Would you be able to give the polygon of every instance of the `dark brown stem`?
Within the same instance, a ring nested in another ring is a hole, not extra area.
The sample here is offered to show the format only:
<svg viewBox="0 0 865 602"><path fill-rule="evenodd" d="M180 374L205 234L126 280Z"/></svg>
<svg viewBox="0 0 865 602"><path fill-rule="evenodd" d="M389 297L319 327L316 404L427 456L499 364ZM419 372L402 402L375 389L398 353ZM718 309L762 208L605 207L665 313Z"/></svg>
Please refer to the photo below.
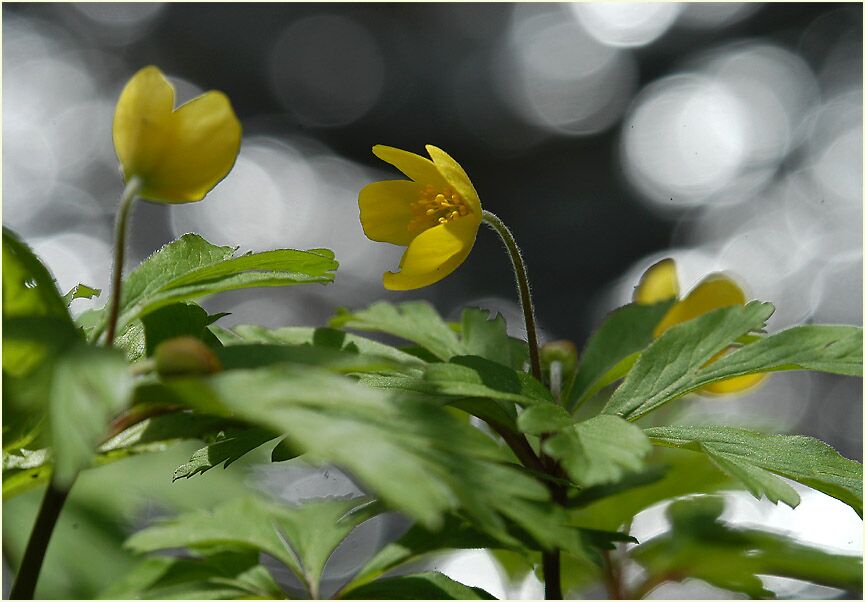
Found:
<svg viewBox="0 0 865 602"><path fill-rule="evenodd" d="M10 595L10 599L33 599L37 582L51 536L69 491L56 488L52 481L47 488L25 551L13 586Z"/></svg>

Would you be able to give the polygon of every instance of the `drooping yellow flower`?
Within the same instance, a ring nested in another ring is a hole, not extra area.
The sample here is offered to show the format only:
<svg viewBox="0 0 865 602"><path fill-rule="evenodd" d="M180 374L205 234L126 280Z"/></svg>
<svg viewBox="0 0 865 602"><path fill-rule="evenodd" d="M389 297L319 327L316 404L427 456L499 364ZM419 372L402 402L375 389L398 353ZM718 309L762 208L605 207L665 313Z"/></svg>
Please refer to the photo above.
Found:
<svg viewBox="0 0 865 602"><path fill-rule="evenodd" d="M719 308L746 304L746 295L739 285L729 277L719 272L705 277L684 299L678 300L665 315L653 331L656 338L674 325L690 320ZM651 304L679 297L679 285L674 261L668 258L658 262L646 270L634 292L633 301L642 304ZM764 373L735 377L707 385L699 391L714 394L738 393L755 385L765 378ZM723 350L713 360L725 354L728 350Z"/></svg>
<svg viewBox="0 0 865 602"><path fill-rule="evenodd" d="M113 124L113 137L116 153L122 166L125 179L138 178L141 185L138 195L149 200L171 203L185 203L201 200L232 168L240 147L241 127L227 97L219 91L209 91L175 109L174 89L157 67L149 66L137 72L124 87L117 104Z"/></svg>
<svg viewBox="0 0 865 602"><path fill-rule="evenodd" d="M466 259L473 246L483 216L479 198L468 176L459 164L441 149L427 144L426 149L432 160L397 148L378 145L372 148L374 155L396 167L412 180L377 181L364 187L359 194L360 220L366 236L372 240L408 247L400 260L400 272L386 272L383 277L384 287L391 290L407 290L420 288L435 283L453 272Z"/></svg>

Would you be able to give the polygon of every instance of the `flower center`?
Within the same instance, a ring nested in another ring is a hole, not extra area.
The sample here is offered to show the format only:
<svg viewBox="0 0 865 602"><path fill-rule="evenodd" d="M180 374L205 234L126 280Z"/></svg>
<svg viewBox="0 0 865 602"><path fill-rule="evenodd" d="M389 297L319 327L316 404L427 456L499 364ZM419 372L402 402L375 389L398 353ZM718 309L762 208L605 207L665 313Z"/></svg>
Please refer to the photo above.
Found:
<svg viewBox="0 0 865 602"><path fill-rule="evenodd" d="M421 192L419 199L410 205L415 215L408 225L409 232L424 230L439 224L444 224L457 219L470 213L470 209L458 193L449 187L441 191L428 184Z"/></svg>

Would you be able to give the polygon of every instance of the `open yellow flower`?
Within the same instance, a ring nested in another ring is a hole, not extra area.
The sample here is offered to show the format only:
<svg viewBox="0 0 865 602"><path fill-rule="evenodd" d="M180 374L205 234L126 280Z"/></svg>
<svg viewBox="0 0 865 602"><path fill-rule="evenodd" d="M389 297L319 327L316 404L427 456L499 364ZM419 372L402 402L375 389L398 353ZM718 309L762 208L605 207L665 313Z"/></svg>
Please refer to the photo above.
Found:
<svg viewBox="0 0 865 602"><path fill-rule="evenodd" d="M653 331L656 338L674 325L685 322L717 309L734 305L744 305L747 299L744 292L736 282L724 274L716 273L705 277L684 299L678 300L665 315ZM651 304L679 297L679 286L674 259L667 258L658 262L646 270L634 292L633 299L635 303ZM737 393L752 387L765 378L765 374L756 374L736 377L710 384L700 389L700 393L725 394ZM716 359L728 351L724 350L712 359Z"/></svg>
<svg viewBox="0 0 865 602"><path fill-rule="evenodd" d="M219 91L209 91L175 109L174 89L157 67L149 66L137 72L125 86L117 103L113 126L114 146L127 183L134 177L140 181L139 196L151 200L172 203L185 203L201 200L232 168L240 147L241 127L227 97Z"/></svg>
<svg viewBox="0 0 865 602"><path fill-rule="evenodd" d="M435 146L427 145L426 149L432 160L406 151L386 146L378 145L372 148L374 155L396 167L412 180L377 181L364 187L359 194L360 220L366 236L372 240L408 247L400 260L400 272L386 272L383 277L384 287L391 290L410 290L430 285L452 273L466 258L473 247L482 217L482 211L478 195L462 167L447 154Z"/></svg>

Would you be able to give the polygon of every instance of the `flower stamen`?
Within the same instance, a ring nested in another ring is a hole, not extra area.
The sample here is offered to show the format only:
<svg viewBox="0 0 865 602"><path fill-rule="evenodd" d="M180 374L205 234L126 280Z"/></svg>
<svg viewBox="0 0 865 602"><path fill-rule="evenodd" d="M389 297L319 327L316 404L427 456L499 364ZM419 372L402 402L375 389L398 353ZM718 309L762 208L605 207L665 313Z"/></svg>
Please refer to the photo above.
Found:
<svg viewBox="0 0 865 602"><path fill-rule="evenodd" d="M439 193L432 185L427 185L421 192L419 199L409 204L415 215L408 225L408 230L412 232L427 229L437 224L444 224L467 215L471 212L468 206L458 193L449 187Z"/></svg>

